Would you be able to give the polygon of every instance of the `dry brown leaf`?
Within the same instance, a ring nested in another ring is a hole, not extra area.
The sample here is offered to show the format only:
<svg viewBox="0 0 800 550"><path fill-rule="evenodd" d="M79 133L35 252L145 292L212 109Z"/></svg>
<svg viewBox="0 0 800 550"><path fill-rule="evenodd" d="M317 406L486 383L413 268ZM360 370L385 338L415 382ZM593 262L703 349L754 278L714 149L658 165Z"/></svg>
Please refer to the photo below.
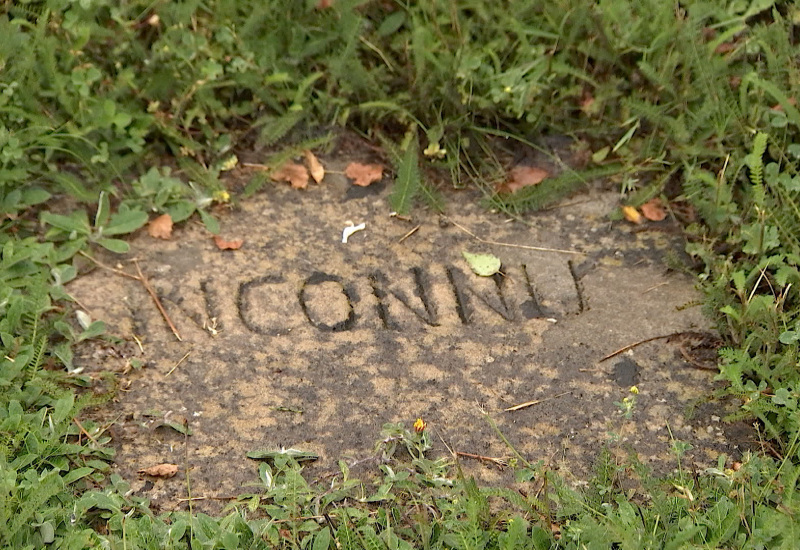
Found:
<svg viewBox="0 0 800 550"><path fill-rule="evenodd" d="M147 230L149 235L154 238L158 238L167 240L170 239L173 227L173 222L171 216L168 214L163 214L149 222Z"/></svg>
<svg viewBox="0 0 800 550"><path fill-rule="evenodd" d="M728 53L732 51L736 48L736 44L731 42L725 42L718 45L715 49L715 53L722 54Z"/></svg>
<svg viewBox="0 0 800 550"><path fill-rule="evenodd" d="M164 463L139 470L137 473L155 477L169 478L174 476L178 471L179 468L176 464Z"/></svg>
<svg viewBox="0 0 800 550"><path fill-rule="evenodd" d="M217 247L221 250L238 250L243 245L244 241L243 239L238 239L230 241L226 240L221 237L217 235L218 236L214 236L214 241Z"/></svg>
<svg viewBox="0 0 800 550"><path fill-rule="evenodd" d="M519 165L509 170L507 181L498 186L498 191L502 192L513 193L522 188L538 184L550 175L547 171L540 168L529 166Z"/></svg>
<svg viewBox="0 0 800 550"><path fill-rule="evenodd" d="M591 116L598 113L598 106L595 99L587 89L582 95L581 99L579 103L580 109L586 114Z"/></svg>
<svg viewBox="0 0 800 550"><path fill-rule="evenodd" d="M307 169L302 165L291 162L287 162L278 169L273 172L270 176L274 181L284 181L290 183L291 187L297 189L304 189L308 186L309 175Z"/></svg>
<svg viewBox="0 0 800 550"><path fill-rule="evenodd" d="M353 184L359 186L365 187L381 179L383 175L383 166L379 164L363 164L355 162L351 162L345 169L345 175L349 178L354 179Z"/></svg>
<svg viewBox="0 0 800 550"><path fill-rule="evenodd" d="M627 220L635 224L642 224L642 216L635 207L631 206L622 206L622 212L626 220Z"/></svg>
<svg viewBox="0 0 800 550"><path fill-rule="evenodd" d="M642 215L647 219L651 221L661 221L666 218L667 214L660 199L656 197L641 206Z"/></svg>
<svg viewBox="0 0 800 550"><path fill-rule="evenodd" d="M321 183L325 175L325 170L324 168L316 156L309 150L305 150L304 155L306 160L309 173L316 183Z"/></svg>
<svg viewBox="0 0 800 550"><path fill-rule="evenodd" d="M333 4L333 0L319 0L316 5L316 9L320 10L330 8Z"/></svg>

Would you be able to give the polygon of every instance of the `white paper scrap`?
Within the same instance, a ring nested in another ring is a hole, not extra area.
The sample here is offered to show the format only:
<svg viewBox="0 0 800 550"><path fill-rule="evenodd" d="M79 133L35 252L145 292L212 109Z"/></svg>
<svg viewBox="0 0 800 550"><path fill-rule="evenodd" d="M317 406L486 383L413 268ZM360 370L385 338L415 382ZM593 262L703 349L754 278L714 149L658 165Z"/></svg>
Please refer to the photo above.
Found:
<svg viewBox="0 0 800 550"><path fill-rule="evenodd" d="M358 231L364 230L366 226L364 222L358 225L353 225L352 222L344 228L342 235L342 243L347 243L350 236L354 233Z"/></svg>

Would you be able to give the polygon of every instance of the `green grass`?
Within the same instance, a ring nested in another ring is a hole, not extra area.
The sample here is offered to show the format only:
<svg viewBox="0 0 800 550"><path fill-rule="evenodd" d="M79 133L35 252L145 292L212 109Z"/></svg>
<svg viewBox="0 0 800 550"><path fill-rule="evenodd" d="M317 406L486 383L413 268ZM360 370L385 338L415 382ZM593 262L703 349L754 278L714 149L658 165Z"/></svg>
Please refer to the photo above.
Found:
<svg viewBox="0 0 800 550"><path fill-rule="evenodd" d="M206 0L167 3L45 0L4 4L0 18L0 345L0 546L14 548L385 548L793 548L800 537L800 432L798 346L800 339L800 174L800 134L798 42L800 10L794 3L756 0L666 2L655 0L448 1L410 2L336 0L331 8L317 9L315 1ZM77 328L67 321L73 309L63 285L76 276L73 260L78 251L99 247L124 254L124 235L141 227L153 213L168 213L178 222L196 215L214 232L217 226L209 207L228 199L222 176L237 152L261 143L280 159L309 146L322 146L334 127L344 127L384 144L397 168L392 207L406 211L422 199L436 205L439 191L423 177L433 171L449 174L454 186L475 185L483 189L488 205L513 215L552 204L598 177L610 178L620 189L624 204L636 206L658 196L686 226L687 250L694 257L708 312L728 344L720 353L721 393L742 402L737 417L755 420L764 437L763 453L745 457L735 470L716 463L698 475L679 468L672 478L655 479L633 458L620 466L604 454L585 489L570 488L556 475L519 457L512 467L533 489L527 494L478 487L454 465L426 458L427 437L394 425L379 436L386 459L376 483L353 480L344 469L333 485L309 486L296 462L282 455L261 466L259 491L241 497L223 517L184 513L153 516L145 502L128 496L125 481L110 475L107 428L80 418L114 394L114 378L94 379L73 371L71 346L83 340L105 336L101 321ZM512 195L497 195L489 184L507 154L507 139L528 144L547 134L572 136L577 146L595 154L588 165ZM77 205L68 216L48 211L52 200Z"/></svg>

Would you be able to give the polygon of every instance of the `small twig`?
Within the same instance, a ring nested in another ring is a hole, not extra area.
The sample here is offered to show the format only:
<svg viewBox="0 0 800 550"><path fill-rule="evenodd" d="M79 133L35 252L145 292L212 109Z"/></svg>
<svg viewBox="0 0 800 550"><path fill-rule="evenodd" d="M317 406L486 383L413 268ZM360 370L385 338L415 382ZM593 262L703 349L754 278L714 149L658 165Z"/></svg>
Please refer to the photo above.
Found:
<svg viewBox="0 0 800 550"><path fill-rule="evenodd" d="M77 252L88 259L99 267L103 268L116 274L130 278L138 281L142 280L138 277L130 274L122 270L117 269L101 262L83 251Z"/></svg>
<svg viewBox="0 0 800 550"><path fill-rule="evenodd" d="M398 244L402 243L403 242L412 235L420 229L421 225L418 225L412 229L405 234L400 240L399 238Z"/></svg>
<svg viewBox="0 0 800 550"><path fill-rule="evenodd" d="M578 255L584 255L584 253L582 252L560 249L533 246L529 245L523 245L496 241L484 239L459 224L451 219L449 221L455 226L480 242L487 244L517 248L536 251Z"/></svg>
<svg viewBox="0 0 800 550"><path fill-rule="evenodd" d="M668 285L668 282L662 282L647 289L641 294L644 294L650 292L662 286L664 286Z"/></svg>
<svg viewBox="0 0 800 550"><path fill-rule="evenodd" d="M175 364L165 376L169 376L170 375L176 370L178 366L184 362L188 357L191 353L192 351L190 348L190 350L186 352L182 358Z"/></svg>
<svg viewBox="0 0 800 550"><path fill-rule="evenodd" d="M685 334L685 332L677 332L671 334L652 337L645 339L639 341L628 345L621 348L607 355L598 361L603 362L620 354L642 344L661 339L669 338L677 335Z"/></svg>
<svg viewBox="0 0 800 550"><path fill-rule="evenodd" d="M96 439L90 434L88 432L77 418L78 417L73 417L72 421L76 424L80 431L96 445L98 445L98 443Z"/></svg>
<svg viewBox="0 0 800 550"><path fill-rule="evenodd" d="M482 461L491 463L499 467L504 467L508 466L508 461L502 458L490 457L481 455L458 451L454 452L458 456L475 459Z"/></svg>
<svg viewBox="0 0 800 550"><path fill-rule="evenodd" d="M504 409L504 412L511 412L519 410L533 406L565 395L573 393L573 389L556 395L541 399L537 400L530 401L514 406Z"/></svg>
<svg viewBox="0 0 800 550"><path fill-rule="evenodd" d="M248 163L246 162L241 164L243 167L259 169L260 170L270 170L271 168L272 167L262 164L252 163Z"/></svg>
<svg viewBox="0 0 800 550"><path fill-rule="evenodd" d="M90 309L74 296L72 294L68 293L67 292L67 296L84 311L92 317L92 313Z"/></svg>
<svg viewBox="0 0 800 550"><path fill-rule="evenodd" d="M163 306L160 300L144 275L137 260L132 260L135 266L139 277L139 279L144 287L150 295L159 311L178 341L183 341L180 335Z"/></svg>
<svg viewBox="0 0 800 550"><path fill-rule="evenodd" d="M140 339L134 334L132 336L133 340L134 339L138 346L140 350L140 352L144 354L143 344L142 343Z"/></svg>

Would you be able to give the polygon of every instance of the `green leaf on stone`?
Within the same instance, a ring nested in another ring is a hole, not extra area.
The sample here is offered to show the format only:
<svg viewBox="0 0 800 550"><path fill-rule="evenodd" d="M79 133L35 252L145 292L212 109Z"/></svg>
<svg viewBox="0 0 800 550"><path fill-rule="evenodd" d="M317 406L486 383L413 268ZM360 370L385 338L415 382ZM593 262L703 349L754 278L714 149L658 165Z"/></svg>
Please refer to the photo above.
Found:
<svg viewBox="0 0 800 550"><path fill-rule="evenodd" d="M218 221L210 214L203 210L199 210L200 216L207 230L213 234L217 236L220 232L220 226Z"/></svg>
<svg viewBox="0 0 800 550"><path fill-rule="evenodd" d="M475 274L484 277L489 277L499 272L502 264L500 259L491 254L476 254L465 251L461 251L463 256L472 270Z"/></svg>

